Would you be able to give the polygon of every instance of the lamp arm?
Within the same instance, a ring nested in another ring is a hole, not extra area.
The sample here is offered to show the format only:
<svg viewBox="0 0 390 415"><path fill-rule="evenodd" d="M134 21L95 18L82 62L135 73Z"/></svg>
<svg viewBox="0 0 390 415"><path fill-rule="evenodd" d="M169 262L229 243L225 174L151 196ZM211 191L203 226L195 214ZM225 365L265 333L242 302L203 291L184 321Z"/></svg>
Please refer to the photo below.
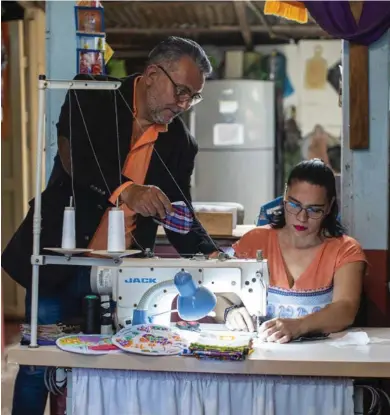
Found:
<svg viewBox="0 0 390 415"><path fill-rule="evenodd" d="M163 291L165 289L171 291L172 288L176 289L174 282L174 280L167 280L169 281L164 281L156 284L154 285L145 292L141 298L140 302L138 304L136 309L139 310L148 310L152 299L159 291Z"/></svg>

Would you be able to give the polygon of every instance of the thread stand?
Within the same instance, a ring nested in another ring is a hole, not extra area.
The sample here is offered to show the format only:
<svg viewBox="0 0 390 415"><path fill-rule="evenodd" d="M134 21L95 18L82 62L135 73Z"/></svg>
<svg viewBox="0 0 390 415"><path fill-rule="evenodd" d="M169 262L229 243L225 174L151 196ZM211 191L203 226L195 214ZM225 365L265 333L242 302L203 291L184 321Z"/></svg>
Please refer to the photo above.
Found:
<svg viewBox="0 0 390 415"><path fill-rule="evenodd" d="M93 255L95 255L103 257L117 259L131 256L136 255L142 252L141 250L126 250L122 252L110 252L106 250L95 250L97 251L93 251Z"/></svg>
<svg viewBox="0 0 390 415"><path fill-rule="evenodd" d="M67 257L77 255L81 255L87 253L92 253L93 251L93 249L82 248L68 249L60 248L56 248L46 247L48 248L44 248L44 250L50 251L55 253L63 255Z"/></svg>
<svg viewBox="0 0 390 415"><path fill-rule="evenodd" d="M31 333L30 348L37 348L38 318L39 269L39 267L48 264L96 266L100 263L112 263L112 260L95 258L72 258L71 255L90 252L89 251L58 248L46 248L49 250L54 250L58 253L66 254L66 258L55 256L45 256L40 254L41 219L42 165L44 148L45 132L45 93L47 89L68 90L117 90L121 85L121 81L112 81L48 80L45 75L39 75L38 82L38 96L39 100L38 119L37 149L36 154L36 175L33 226L33 251L31 259L32 267L31 314ZM116 265L120 263L120 258L113 261Z"/></svg>

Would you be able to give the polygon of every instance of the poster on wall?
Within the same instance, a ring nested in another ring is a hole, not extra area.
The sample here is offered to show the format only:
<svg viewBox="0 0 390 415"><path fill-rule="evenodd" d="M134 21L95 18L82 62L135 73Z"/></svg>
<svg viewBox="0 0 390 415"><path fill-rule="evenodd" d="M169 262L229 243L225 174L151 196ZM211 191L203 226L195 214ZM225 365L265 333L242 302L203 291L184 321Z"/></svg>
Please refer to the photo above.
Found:
<svg viewBox="0 0 390 415"><path fill-rule="evenodd" d="M306 64L305 73L305 88L313 90L316 89L323 89L326 87L328 71L328 65L326 59L322 56L323 52L322 46L316 45L313 51L313 56L307 60Z"/></svg>
<svg viewBox="0 0 390 415"><path fill-rule="evenodd" d="M106 42L104 15L104 9L100 1L78 1L75 10L75 19L77 43L77 73L81 74L102 75L106 73L105 66L111 58L114 52Z"/></svg>
<svg viewBox="0 0 390 415"><path fill-rule="evenodd" d="M86 74L99 75L104 74L104 58L103 51L99 50L79 49L78 52L78 56L77 63L78 73L82 74Z"/></svg>
<svg viewBox="0 0 390 415"><path fill-rule="evenodd" d="M76 30L77 34L101 35L104 34L105 29L104 24L104 15L103 8L97 7L85 7L75 6L76 20Z"/></svg>

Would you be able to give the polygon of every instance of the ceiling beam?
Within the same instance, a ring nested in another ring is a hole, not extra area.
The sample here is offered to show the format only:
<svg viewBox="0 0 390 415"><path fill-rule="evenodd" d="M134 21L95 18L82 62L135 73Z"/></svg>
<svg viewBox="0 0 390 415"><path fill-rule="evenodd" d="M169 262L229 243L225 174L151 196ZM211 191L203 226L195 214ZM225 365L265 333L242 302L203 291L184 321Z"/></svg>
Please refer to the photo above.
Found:
<svg viewBox="0 0 390 415"><path fill-rule="evenodd" d="M249 50L252 46L252 35L250 27L248 23L246 11L246 2L245 2L234 0L233 3L235 11L239 24L241 31L242 36L246 46Z"/></svg>
<svg viewBox="0 0 390 415"><path fill-rule="evenodd" d="M240 33L240 26L232 26L220 25L222 26L198 27L187 27L165 28L152 28L110 27L106 27L106 33L113 35L146 35L150 36L157 35L186 35L221 33ZM283 25L272 26L272 30L275 35L282 35L289 36L292 38L304 36L323 37L331 37L317 25L295 25L285 24ZM268 33L267 27L262 26L250 26L251 33Z"/></svg>
<svg viewBox="0 0 390 415"><path fill-rule="evenodd" d="M114 52L113 58L118 59L127 59L134 58L132 59L141 58L147 58L149 54L149 51L141 50L137 51L127 50L115 50L115 48L113 48Z"/></svg>

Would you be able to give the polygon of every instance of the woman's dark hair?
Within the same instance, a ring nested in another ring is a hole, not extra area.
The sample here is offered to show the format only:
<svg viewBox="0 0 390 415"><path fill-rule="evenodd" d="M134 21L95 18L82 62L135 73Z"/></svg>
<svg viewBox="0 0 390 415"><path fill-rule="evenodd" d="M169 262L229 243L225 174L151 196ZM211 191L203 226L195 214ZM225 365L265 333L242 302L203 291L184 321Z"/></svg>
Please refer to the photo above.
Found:
<svg viewBox="0 0 390 415"><path fill-rule="evenodd" d="M340 237L345 233L345 229L338 220L339 209L337 201L336 184L334 175L330 167L325 164L321 159L312 159L300 162L292 169L288 177L287 186L291 186L295 182L306 182L315 185L324 187L326 189L327 197L329 202L331 202L333 198L333 203L330 212L322 219L321 230L325 237ZM284 207L284 203L280 208L271 218L270 224L274 229L281 229L286 225Z"/></svg>

